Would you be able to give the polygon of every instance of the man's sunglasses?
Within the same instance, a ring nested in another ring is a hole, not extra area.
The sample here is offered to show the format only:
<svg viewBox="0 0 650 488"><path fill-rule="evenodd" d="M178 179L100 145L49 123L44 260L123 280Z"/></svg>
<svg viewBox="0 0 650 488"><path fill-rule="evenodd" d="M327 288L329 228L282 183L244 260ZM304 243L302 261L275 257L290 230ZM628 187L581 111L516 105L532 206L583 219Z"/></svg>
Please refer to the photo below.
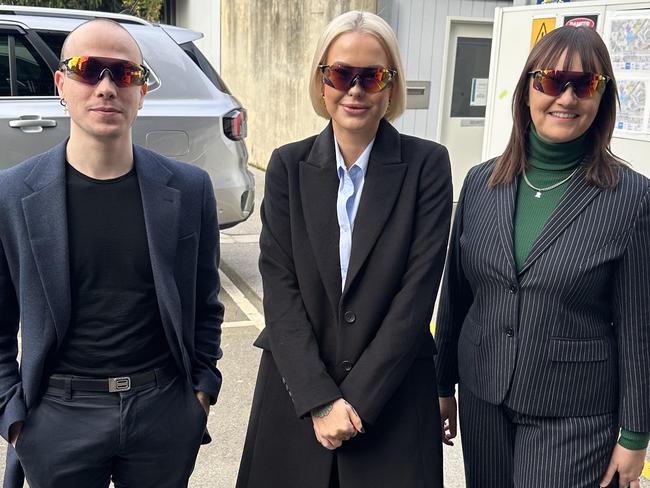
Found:
<svg viewBox="0 0 650 488"><path fill-rule="evenodd" d="M556 97L560 95L568 86L572 87L575 94L578 98L586 98L594 96L597 93L602 94L610 78L601 74L573 71L549 70L538 70L527 73L533 77L533 86L536 90L548 95Z"/></svg>
<svg viewBox="0 0 650 488"><path fill-rule="evenodd" d="M323 76L324 83L340 91L347 91L357 82L366 93L377 93L383 90L389 86L397 74L396 70L385 68L359 67L347 66L338 64L332 65L320 65L318 66Z"/></svg>
<svg viewBox="0 0 650 488"><path fill-rule="evenodd" d="M149 73L147 68L138 64L125 60L104 57L84 56L74 56L61 62L58 69L63 72L70 78L76 81L92 85L97 84L103 77L107 71L115 84L119 87L141 86L145 84Z"/></svg>

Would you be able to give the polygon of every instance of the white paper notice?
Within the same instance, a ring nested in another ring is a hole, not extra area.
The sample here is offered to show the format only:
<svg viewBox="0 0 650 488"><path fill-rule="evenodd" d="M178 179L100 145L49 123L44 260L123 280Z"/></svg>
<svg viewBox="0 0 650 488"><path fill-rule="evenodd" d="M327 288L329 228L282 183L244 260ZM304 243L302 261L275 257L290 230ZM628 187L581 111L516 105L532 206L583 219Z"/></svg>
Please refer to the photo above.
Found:
<svg viewBox="0 0 650 488"><path fill-rule="evenodd" d="M487 106L488 78L472 78L471 89L470 106Z"/></svg>

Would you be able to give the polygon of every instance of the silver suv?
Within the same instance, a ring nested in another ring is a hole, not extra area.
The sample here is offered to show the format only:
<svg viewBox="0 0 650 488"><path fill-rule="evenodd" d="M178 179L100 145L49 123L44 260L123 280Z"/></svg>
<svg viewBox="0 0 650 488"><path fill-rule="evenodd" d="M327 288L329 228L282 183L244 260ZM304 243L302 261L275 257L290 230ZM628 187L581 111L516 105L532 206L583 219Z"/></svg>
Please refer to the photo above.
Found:
<svg viewBox="0 0 650 488"><path fill-rule="evenodd" d="M177 27L153 24L132 16L86 11L0 5L0 156L0 169L6 168L46 150L65 139L69 132L69 118L59 103L53 79L63 41L68 33L85 20L101 17L113 19L126 27L139 43L144 55L144 63L151 71L148 94L134 126L134 142L167 156L197 165L210 173L217 199L220 228L230 227L248 218L254 207L254 178L247 168L248 153L243 139L246 135L246 112L193 42L203 34Z"/></svg>

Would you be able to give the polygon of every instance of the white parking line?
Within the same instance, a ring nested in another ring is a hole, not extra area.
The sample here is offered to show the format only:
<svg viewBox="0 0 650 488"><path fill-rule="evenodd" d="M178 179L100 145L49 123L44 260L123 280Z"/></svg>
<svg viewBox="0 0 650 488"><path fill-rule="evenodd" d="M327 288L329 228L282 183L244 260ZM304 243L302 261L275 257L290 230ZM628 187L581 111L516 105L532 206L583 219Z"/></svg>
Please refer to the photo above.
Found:
<svg viewBox="0 0 650 488"><path fill-rule="evenodd" d="M225 328L232 328L256 326L255 322L254 322L250 320L246 320L242 321L239 321L223 322L222 327Z"/></svg>
<svg viewBox="0 0 650 488"><path fill-rule="evenodd" d="M256 308L232 282L225 273L220 272L221 284L222 288L226 291L238 308L248 317L249 321L228 322L224 322L223 327L243 327L247 325L255 326L258 330L262 330L264 327L264 317L258 312Z"/></svg>
<svg viewBox="0 0 650 488"><path fill-rule="evenodd" d="M259 234L250 234L238 235L236 234L232 235L221 233L220 236L220 242L223 244L229 244L244 243L242 244L251 243L255 243L259 242Z"/></svg>

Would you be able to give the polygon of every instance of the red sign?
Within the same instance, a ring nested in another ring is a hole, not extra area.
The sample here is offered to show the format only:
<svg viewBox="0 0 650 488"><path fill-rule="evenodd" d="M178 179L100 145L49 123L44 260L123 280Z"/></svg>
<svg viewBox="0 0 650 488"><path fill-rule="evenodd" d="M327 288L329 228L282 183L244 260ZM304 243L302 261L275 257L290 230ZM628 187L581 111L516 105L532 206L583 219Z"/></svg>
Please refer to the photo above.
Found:
<svg viewBox="0 0 650 488"><path fill-rule="evenodd" d="M583 17L575 17L566 21L564 25L569 25L577 27L584 27L595 28L596 23L593 18Z"/></svg>

